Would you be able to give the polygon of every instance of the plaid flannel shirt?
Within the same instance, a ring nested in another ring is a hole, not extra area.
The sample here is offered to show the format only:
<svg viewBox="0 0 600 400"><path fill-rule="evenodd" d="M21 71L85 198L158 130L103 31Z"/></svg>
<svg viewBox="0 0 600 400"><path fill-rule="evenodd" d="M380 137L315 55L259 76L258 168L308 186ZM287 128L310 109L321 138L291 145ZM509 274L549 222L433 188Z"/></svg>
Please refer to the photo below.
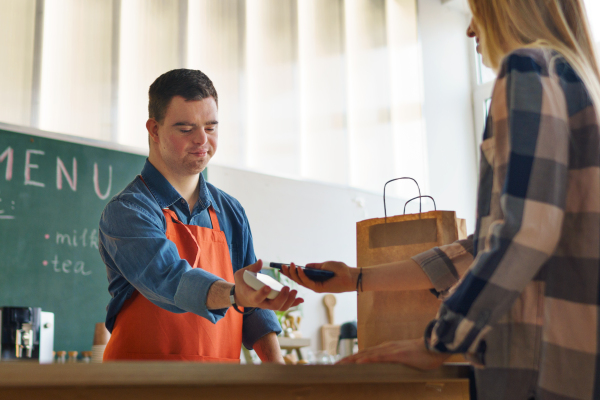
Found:
<svg viewBox="0 0 600 400"><path fill-rule="evenodd" d="M600 257L600 151L599 122L588 92L576 72L558 53L545 49L519 49L505 58L495 85L482 145L475 235L466 239L413 257L431 279L436 289L446 296L437 316L425 332L426 345L434 351L466 354L471 360L484 367L476 369L478 399L600 399L599 319ZM458 282L456 265L470 265L466 274Z"/></svg>

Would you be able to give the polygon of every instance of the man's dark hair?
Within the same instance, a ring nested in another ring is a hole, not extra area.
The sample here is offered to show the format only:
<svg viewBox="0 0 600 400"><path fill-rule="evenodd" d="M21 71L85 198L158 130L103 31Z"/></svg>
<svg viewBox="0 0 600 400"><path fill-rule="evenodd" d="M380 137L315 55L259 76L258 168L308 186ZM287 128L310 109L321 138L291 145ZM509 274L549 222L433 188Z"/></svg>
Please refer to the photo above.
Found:
<svg viewBox="0 0 600 400"><path fill-rule="evenodd" d="M176 69L167 72L158 77L152 84L149 89L149 102L148 109L150 118L154 118L157 122L162 124L166 114L167 109L173 97L180 96L187 100L202 100L206 98L213 97L218 107L218 96L211 80L202 72L198 70L182 69Z"/></svg>

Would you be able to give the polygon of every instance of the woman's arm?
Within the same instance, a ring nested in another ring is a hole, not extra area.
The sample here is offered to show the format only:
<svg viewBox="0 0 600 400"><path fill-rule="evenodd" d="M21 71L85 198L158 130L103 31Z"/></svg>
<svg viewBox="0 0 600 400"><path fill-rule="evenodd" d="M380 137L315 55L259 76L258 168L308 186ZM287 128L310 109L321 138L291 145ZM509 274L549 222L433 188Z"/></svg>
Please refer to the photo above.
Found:
<svg viewBox="0 0 600 400"><path fill-rule="evenodd" d="M473 247L472 236L466 239L457 241L449 245L438 247L407 260L403 260L362 269L362 286L357 288L358 278L361 271L357 268L352 268L341 262L330 262L306 264L306 267L333 271L336 276L324 282L314 282L308 278L301 268L297 268L293 263L291 267L282 266L282 271L285 276L306 287L319 293L326 292L338 293L357 290L368 291L398 291L409 290L434 289L441 293L445 292L456 283L469 267L473 259Z"/></svg>
<svg viewBox="0 0 600 400"><path fill-rule="evenodd" d="M367 291L413 290L434 288L432 283L417 263L411 260L405 260L362 269L362 287L357 288L360 269L349 267L345 263L331 261L322 263L308 263L306 267L333 271L335 276L323 282L316 282L309 279L301 268L292 263L290 267L282 266L282 273L294 281L318 293L328 292L335 293L348 292L356 290Z"/></svg>

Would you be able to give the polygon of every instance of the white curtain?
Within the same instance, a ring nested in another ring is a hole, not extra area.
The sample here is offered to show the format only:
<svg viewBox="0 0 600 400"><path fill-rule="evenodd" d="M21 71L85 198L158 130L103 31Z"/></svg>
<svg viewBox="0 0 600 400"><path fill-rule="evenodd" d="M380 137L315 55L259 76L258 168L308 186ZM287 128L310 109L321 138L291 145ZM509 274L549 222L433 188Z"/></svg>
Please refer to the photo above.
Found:
<svg viewBox="0 0 600 400"><path fill-rule="evenodd" d="M214 162L275 174L299 177L379 191L386 179L401 175L412 175L426 186L424 129L422 122L421 67L416 24L416 2L411 0L228 0L217 2L209 0L191 0L189 4L188 35L188 67L202 69L211 77L219 93L220 125L220 145Z"/></svg>
<svg viewBox="0 0 600 400"><path fill-rule="evenodd" d="M300 172L299 95L297 37L297 0L251 0L246 2L246 55L247 89L245 99L247 106L246 162L248 167L263 172L272 171L278 173L298 176Z"/></svg>
<svg viewBox="0 0 600 400"><path fill-rule="evenodd" d="M217 90L219 101L219 146L213 162L241 167L246 166L246 129L245 90L245 1L233 0L190 0L188 8L187 67L201 70L209 76Z"/></svg>
<svg viewBox="0 0 600 400"><path fill-rule="evenodd" d="M36 0L0 0L0 52L1 56L0 69L0 121L25 126L30 125L31 112L34 41L35 20Z"/></svg>
<svg viewBox="0 0 600 400"><path fill-rule="evenodd" d="M600 49L600 0L584 0L584 1L588 15L588 18L591 25L592 33L597 45Z"/></svg>
<svg viewBox="0 0 600 400"><path fill-rule="evenodd" d="M347 76L345 50L344 11L344 1L300 0L298 4L298 26L300 106L301 164L301 175L306 178L347 185L350 184L350 152L347 113Z"/></svg>
<svg viewBox="0 0 600 400"><path fill-rule="evenodd" d="M148 135L144 124L148 118L148 88L156 78L169 70L182 67L180 53L185 50L180 48L179 13L180 2L176 0L121 0L119 56L118 91L118 128L116 142L135 147L148 148Z"/></svg>
<svg viewBox="0 0 600 400"><path fill-rule="evenodd" d="M422 115L421 57L417 33L416 0L24 0L0 0L0 51L12 60L0 65L0 120L147 149L147 93L149 85L162 73L178 67L199 68L213 80L219 94L220 142L214 162L267 173L353 186L379 192L386 180L402 175L413 176L427 187L425 139ZM41 42L35 42L36 6L43 6L38 25L44 28ZM39 88L32 84L36 64L41 68ZM34 58L36 43L41 47L39 59Z"/></svg>
<svg viewBox="0 0 600 400"><path fill-rule="evenodd" d="M111 66L112 2L103 0L46 0L44 8L43 35L43 48L41 62L41 75L39 117L39 128L46 130L97 139L107 139L111 129Z"/></svg>

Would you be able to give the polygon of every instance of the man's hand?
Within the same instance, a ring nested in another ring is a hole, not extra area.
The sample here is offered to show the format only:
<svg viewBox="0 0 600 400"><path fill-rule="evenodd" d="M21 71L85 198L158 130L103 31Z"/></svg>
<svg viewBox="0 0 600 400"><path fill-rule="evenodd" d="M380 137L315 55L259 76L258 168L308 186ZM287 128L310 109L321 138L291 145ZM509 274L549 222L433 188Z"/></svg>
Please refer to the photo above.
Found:
<svg viewBox="0 0 600 400"><path fill-rule="evenodd" d="M262 267L262 260L258 260L256 263L237 271L234 276L236 288L235 289L235 296L236 304L243 307L255 307L265 309L284 311L305 301L301 298L296 298L297 294L297 290L291 290L287 286L282 289L277 297L273 299L266 299L271 290L268 286L264 286L261 290L255 290L245 283L243 277L244 271L247 270L258 273Z"/></svg>
<svg viewBox="0 0 600 400"><path fill-rule="evenodd" d="M450 357L450 354L430 352L425 346L423 338L418 339L387 342L380 345L369 348L358 353L340 360L337 364L366 363L400 363L415 368L423 370L429 370L439 368L446 359Z"/></svg>
<svg viewBox="0 0 600 400"><path fill-rule="evenodd" d="M322 282L316 282L308 278L302 268L297 267L293 262L290 266L282 265L281 269L283 274L295 282L318 293L328 292L333 293L339 293L352 291L356 289L356 283L358 276L358 269L349 267L345 264L341 262L328 261L323 263L312 263L305 266L311 268L330 271L334 272L335 276Z"/></svg>

